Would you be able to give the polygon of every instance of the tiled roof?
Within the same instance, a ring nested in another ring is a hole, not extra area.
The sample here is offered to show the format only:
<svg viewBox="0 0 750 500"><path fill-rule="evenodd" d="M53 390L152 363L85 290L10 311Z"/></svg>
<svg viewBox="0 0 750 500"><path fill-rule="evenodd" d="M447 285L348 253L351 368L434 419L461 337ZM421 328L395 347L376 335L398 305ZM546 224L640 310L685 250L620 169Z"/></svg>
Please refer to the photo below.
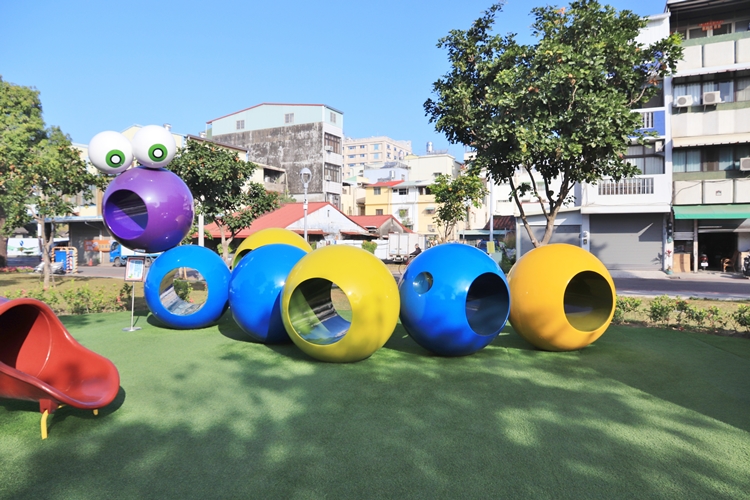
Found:
<svg viewBox="0 0 750 500"><path fill-rule="evenodd" d="M350 219L362 227L374 227L379 228L383 226L388 220L392 219L400 226L401 226L404 232L413 232L405 227L392 215L360 215L358 216L349 216Z"/></svg>
<svg viewBox="0 0 750 500"><path fill-rule="evenodd" d="M493 230L515 230L515 216L495 216L493 220ZM489 220L485 226L484 226L483 230L489 230Z"/></svg>
<svg viewBox="0 0 750 500"><path fill-rule="evenodd" d="M374 184L371 184L367 187L392 187L401 183L405 181L397 180L399 181L394 181L378 182Z"/></svg>
<svg viewBox="0 0 750 500"><path fill-rule="evenodd" d="M304 217L303 203L288 203L274 211L263 215L255 220L250 227L241 230L234 238L245 238L254 233L263 229L270 228L286 228ZM329 202L308 202L308 215L327 206L334 207ZM205 229L215 238L220 238L219 227L214 223L205 225ZM311 232L312 228L308 228L308 234L317 234Z"/></svg>

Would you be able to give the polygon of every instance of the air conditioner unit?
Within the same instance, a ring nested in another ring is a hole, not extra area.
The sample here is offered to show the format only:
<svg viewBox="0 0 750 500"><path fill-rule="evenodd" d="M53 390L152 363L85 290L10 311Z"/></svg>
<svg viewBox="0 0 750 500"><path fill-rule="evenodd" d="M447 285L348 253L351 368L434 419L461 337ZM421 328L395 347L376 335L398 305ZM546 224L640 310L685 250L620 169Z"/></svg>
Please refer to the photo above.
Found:
<svg viewBox="0 0 750 500"><path fill-rule="evenodd" d="M324 148L326 152L331 152L333 151L333 147L331 146L325 146Z"/></svg>
<svg viewBox="0 0 750 500"><path fill-rule="evenodd" d="M740 170L743 171L750 171L750 157L745 157L740 159Z"/></svg>
<svg viewBox="0 0 750 500"><path fill-rule="evenodd" d="M722 102L719 91L713 91L709 92L703 92L703 105L714 105Z"/></svg>
<svg viewBox="0 0 750 500"><path fill-rule="evenodd" d="M693 99L691 95L681 95L683 96L678 96L675 98L674 105L676 107L688 107L692 105L693 103Z"/></svg>

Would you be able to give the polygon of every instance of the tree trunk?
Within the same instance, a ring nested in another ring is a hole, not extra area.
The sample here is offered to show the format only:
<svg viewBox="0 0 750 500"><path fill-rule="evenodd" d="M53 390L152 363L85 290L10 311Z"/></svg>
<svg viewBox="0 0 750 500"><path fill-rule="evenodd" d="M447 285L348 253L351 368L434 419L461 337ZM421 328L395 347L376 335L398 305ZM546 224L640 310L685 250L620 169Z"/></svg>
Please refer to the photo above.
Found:
<svg viewBox="0 0 750 500"><path fill-rule="evenodd" d="M222 224L218 224L220 231L222 251L222 254L224 262L227 263L228 261L228 245L226 241L225 230L224 225Z"/></svg>
<svg viewBox="0 0 750 500"><path fill-rule="evenodd" d="M0 234L0 268L7 266L7 238L4 234ZM0 207L0 229L4 226L6 219L2 207Z"/></svg>
<svg viewBox="0 0 750 500"><path fill-rule="evenodd" d="M51 229L48 237L44 223L44 217L37 218L37 222L42 228L42 256L44 264L43 268L44 278L43 288L46 290L50 287L51 267L51 262L50 253L52 249L52 243L54 240L55 229L54 224L51 224Z"/></svg>

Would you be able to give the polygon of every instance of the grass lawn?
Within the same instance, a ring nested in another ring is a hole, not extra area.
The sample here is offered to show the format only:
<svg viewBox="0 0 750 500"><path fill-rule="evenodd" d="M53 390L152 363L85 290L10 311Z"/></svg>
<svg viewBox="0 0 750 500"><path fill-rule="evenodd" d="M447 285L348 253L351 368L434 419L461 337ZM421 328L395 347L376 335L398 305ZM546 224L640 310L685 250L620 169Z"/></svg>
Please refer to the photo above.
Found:
<svg viewBox="0 0 750 500"><path fill-rule="evenodd" d="M128 498L748 498L750 490L750 344L749 340L665 330L614 326L592 346L575 353L549 353L534 350L508 328L494 343L475 355L458 358L434 357L415 344L399 326L385 347L366 360L351 364L327 364L310 359L293 345L267 346L247 341L228 315L217 326L189 332L161 328L144 312L136 320L142 331L122 332L131 319L128 312L62 318L73 335L83 344L113 360L121 374L121 391L115 402L97 415L65 407L50 418L49 440L40 440L37 404L0 399L0 498Z"/></svg>

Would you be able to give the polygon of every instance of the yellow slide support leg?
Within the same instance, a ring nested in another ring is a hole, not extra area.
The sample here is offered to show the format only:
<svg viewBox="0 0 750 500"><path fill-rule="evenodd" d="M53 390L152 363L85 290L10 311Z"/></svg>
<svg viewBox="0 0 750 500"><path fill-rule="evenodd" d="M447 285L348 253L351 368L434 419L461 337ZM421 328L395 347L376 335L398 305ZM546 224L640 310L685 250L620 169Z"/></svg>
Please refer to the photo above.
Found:
<svg viewBox="0 0 750 500"><path fill-rule="evenodd" d="M48 435L47 430L47 418L49 414L48 410L45 410L42 415L41 420L41 436L42 440L47 439Z"/></svg>

